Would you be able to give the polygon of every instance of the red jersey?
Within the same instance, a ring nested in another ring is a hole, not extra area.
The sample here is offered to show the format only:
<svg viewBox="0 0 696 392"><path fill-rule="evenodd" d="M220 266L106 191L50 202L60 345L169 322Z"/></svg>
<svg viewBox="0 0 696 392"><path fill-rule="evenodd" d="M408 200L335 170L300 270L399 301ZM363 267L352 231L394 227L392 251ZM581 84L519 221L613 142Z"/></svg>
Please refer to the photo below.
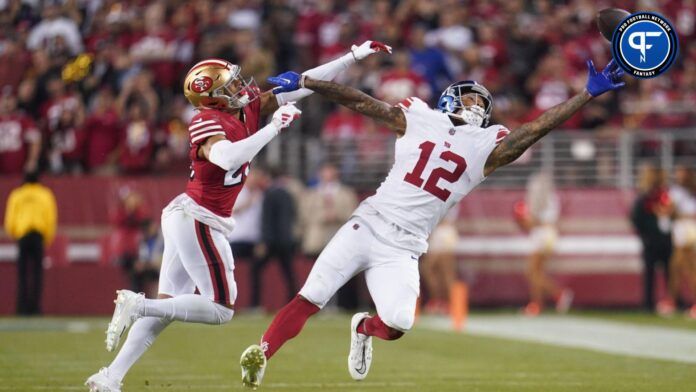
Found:
<svg viewBox="0 0 696 392"><path fill-rule="evenodd" d="M11 114L9 115L0 116L0 173L7 174L18 174L22 173L25 165L28 153L27 145L35 142L40 139L40 134L33 121L24 115L18 114Z"/></svg>
<svg viewBox="0 0 696 392"><path fill-rule="evenodd" d="M232 209L239 193L244 185L249 169L249 162L239 167L226 171L216 165L198 157L198 149L210 136L223 135L232 142L242 140L258 131L260 124L260 112L261 106L260 99L256 98L242 109L242 121L235 115L212 109L203 109L193 117L189 126L189 138L191 146L189 155L192 161L192 169L189 181L186 188L186 194L201 206L220 216L227 217L232 216Z"/></svg>

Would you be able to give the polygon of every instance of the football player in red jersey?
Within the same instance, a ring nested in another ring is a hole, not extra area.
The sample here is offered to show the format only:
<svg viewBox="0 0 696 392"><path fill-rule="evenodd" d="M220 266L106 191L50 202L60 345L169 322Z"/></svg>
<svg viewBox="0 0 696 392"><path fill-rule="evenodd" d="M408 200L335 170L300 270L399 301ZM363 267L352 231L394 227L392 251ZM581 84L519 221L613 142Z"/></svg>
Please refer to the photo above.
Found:
<svg viewBox="0 0 696 392"><path fill-rule="evenodd" d="M107 330L106 346L109 352L118 346L121 335L130 328L127 340L112 363L90 377L85 383L91 391L120 392L121 382L127 371L152 343L159 333L174 320L210 324L222 324L231 320L237 291L233 273L233 257L226 237L233 229L232 208L248 174L250 160L284 128L301 114L292 103L313 93L307 89L275 94L271 90L261 93L252 79L243 80L239 66L220 59L208 59L195 64L184 78L184 93L191 104L199 110L189 125L190 155L192 162L189 181L185 192L174 199L162 212L162 227L165 245L160 273L159 299L147 299L142 295L126 290L118 290L114 314ZM338 59L304 73L320 80L330 80L354 62L380 51L392 51L389 47L377 42L367 41ZM260 117L273 113L271 123L260 129ZM194 294L196 287L201 295Z"/></svg>

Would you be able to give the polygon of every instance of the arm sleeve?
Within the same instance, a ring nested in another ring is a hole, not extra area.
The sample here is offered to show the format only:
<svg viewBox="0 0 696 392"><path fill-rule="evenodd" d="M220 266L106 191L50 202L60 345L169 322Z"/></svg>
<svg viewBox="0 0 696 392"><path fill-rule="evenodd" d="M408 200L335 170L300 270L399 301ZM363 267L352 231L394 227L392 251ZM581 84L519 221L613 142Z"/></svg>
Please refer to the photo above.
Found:
<svg viewBox="0 0 696 392"><path fill-rule="evenodd" d="M314 79L327 81L332 80L341 72L348 68L351 65L355 63L355 59L351 53L348 53L335 60L306 71L302 74ZM302 88L294 91L275 95L280 107L286 103L297 101L310 95L314 92L306 88Z"/></svg>
<svg viewBox="0 0 696 392"><path fill-rule="evenodd" d="M234 142L227 140L220 140L212 145L209 153L208 160L212 163L227 171L240 167L245 163L249 161L268 143L278 134L279 130L273 123L270 123L252 135L242 140Z"/></svg>

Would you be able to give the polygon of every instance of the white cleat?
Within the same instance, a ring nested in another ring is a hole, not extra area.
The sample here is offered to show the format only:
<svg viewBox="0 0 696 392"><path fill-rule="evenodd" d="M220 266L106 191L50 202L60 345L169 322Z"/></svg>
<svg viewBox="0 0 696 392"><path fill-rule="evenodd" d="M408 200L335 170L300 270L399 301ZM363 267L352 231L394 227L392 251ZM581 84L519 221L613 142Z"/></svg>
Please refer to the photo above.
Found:
<svg viewBox="0 0 696 392"><path fill-rule="evenodd" d="M117 299L114 301L116 305L112 319L107 328L106 333L106 349L111 352L118 347L121 337L128 328L140 317L139 310L144 299L144 295L133 292L129 290L117 290Z"/></svg>
<svg viewBox="0 0 696 392"><path fill-rule="evenodd" d="M357 327L362 320L369 317L367 312L362 313L358 313L353 316L351 322L351 342L350 351L348 359L348 369L351 376L354 380L361 380L365 379L369 371L372 360L372 337L357 332Z"/></svg>
<svg viewBox="0 0 696 392"><path fill-rule="evenodd" d="M240 359L240 363L242 375L242 381L243 385L256 390L260 385L264 376L267 362L263 349L258 345L251 345L243 352Z"/></svg>
<svg viewBox="0 0 696 392"><path fill-rule="evenodd" d="M121 388L122 384L119 382L110 378L108 372L108 368L102 368L96 373L91 376L86 380L85 384L89 389L90 392L121 392Z"/></svg>

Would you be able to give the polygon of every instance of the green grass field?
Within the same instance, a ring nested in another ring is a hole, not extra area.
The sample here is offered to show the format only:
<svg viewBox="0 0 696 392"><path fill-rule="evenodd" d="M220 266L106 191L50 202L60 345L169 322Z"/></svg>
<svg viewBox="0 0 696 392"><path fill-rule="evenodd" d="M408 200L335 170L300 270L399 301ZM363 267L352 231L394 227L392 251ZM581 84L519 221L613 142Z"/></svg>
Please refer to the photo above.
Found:
<svg viewBox="0 0 696 392"><path fill-rule="evenodd" d="M692 364L605 354L592 351L434 330L420 324L399 342L375 341L375 355L368 380L358 383L351 380L346 369L349 318L345 315L311 320L301 335L289 343L275 356L270 364L261 390L276 391L636 391L696 391L696 365ZM85 378L109 362L114 355L105 351L103 342L106 319L9 319L0 319L0 391L80 391ZM208 391L243 390L239 380L238 358L244 348L257 340L269 322L268 318L239 316L226 326L218 327L178 323L168 328L125 379L123 391ZM629 324L666 326L664 322L651 316L632 313L621 316L593 312L582 316L591 319L609 318ZM667 327L696 334L696 323L673 321Z"/></svg>

